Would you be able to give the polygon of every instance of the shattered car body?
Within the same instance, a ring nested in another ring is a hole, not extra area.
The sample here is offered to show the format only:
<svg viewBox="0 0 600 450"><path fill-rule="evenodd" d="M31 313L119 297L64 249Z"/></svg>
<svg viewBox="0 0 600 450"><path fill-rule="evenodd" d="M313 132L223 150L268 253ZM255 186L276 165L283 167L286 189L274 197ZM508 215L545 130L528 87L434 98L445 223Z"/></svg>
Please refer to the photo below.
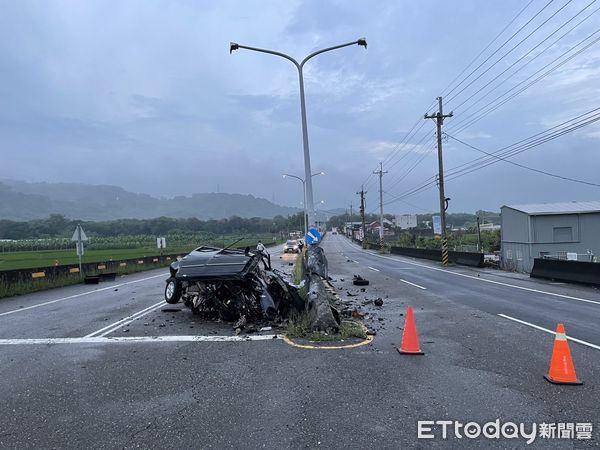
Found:
<svg viewBox="0 0 600 450"><path fill-rule="evenodd" d="M293 286L284 280L283 274L269 268L267 261L260 252L254 252L232 249L224 249L204 246L196 249L180 260L173 262L170 267L170 276L165 287L165 300L169 303L174 304L181 300L196 314L207 314L230 322L244 316L246 320L273 319L277 316L285 317L294 310L304 309L304 303Z"/></svg>

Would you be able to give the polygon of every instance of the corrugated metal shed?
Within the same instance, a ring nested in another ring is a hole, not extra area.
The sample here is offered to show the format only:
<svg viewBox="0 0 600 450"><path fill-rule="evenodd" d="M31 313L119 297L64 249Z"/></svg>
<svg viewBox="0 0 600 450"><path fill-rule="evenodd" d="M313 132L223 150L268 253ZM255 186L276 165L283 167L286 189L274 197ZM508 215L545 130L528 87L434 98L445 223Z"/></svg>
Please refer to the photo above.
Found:
<svg viewBox="0 0 600 450"><path fill-rule="evenodd" d="M506 205L502 206L505 207L520 211L530 215L541 215L564 214L570 214L593 213L600 212L600 201L571 201L573 202L542 203L523 205Z"/></svg>

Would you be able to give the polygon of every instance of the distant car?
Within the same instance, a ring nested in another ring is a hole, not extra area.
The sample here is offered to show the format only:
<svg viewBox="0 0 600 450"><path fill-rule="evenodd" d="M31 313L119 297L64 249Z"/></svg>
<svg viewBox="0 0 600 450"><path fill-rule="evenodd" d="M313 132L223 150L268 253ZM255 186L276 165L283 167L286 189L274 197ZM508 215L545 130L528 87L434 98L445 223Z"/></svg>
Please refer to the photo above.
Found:
<svg viewBox="0 0 600 450"><path fill-rule="evenodd" d="M299 253L299 245L297 240L288 240L284 245L284 253Z"/></svg>

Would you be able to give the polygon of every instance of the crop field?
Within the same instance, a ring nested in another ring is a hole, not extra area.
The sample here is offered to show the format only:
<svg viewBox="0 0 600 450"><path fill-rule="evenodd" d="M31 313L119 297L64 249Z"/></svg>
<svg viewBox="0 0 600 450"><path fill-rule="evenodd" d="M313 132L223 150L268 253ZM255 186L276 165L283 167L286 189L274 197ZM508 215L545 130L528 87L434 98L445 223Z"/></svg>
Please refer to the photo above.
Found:
<svg viewBox="0 0 600 450"><path fill-rule="evenodd" d="M78 264L78 259L74 249L70 250L57 250L31 251L0 253L0 270L22 269L44 267L56 265ZM161 254L157 248L145 247L147 248L127 249L97 250L87 250L82 258L82 263L95 262L102 262L112 260L130 259L144 257L155 256ZM168 253L189 252L192 248L186 249L168 249Z"/></svg>
<svg viewBox="0 0 600 450"><path fill-rule="evenodd" d="M62 249L46 249L22 251L6 251L0 252L0 271L4 270L37 268L58 265L77 264L78 260L73 243L66 243L59 241L56 246L62 246ZM82 263L98 262L156 256L160 255L160 251L155 245L131 246L129 241L126 248L119 248L119 239L110 245L103 238L102 247L110 246L116 248L93 248L98 246L92 238L86 247ZM232 244L241 237L237 236L224 236L226 237L203 239L171 240L167 237L167 248L162 251L166 254L180 253L185 254L197 247L203 245L222 247ZM258 239L262 238L265 243L272 242L272 236L265 236L247 237L233 245L237 248L246 246L255 247ZM40 247L52 247L49 243L45 242ZM65 245L71 247L64 249ZM18 248L15 243L14 247Z"/></svg>

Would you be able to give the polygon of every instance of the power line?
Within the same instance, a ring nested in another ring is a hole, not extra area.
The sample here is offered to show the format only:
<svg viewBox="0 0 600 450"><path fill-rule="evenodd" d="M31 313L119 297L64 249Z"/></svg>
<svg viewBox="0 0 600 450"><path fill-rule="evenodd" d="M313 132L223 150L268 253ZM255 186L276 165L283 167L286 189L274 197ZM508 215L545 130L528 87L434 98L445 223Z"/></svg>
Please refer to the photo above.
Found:
<svg viewBox="0 0 600 450"><path fill-rule="evenodd" d="M520 57L509 66L459 104L454 107L454 111L458 109L473 98L524 59L545 42L589 8L593 4L598 0L594 0L558 28ZM600 7L597 8L577 23L566 32L519 68L508 77L499 83L485 95L472 105L465 109L463 113L470 109L507 81L511 79L517 73L541 56L563 38L580 25L587 20L600 9Z"/></svg>
<svg viewBox="0 0 600 450"><path fill-rule="evenodd" d="M401 142L394 147L382 162L386 164L392 161L401 151L406 150L406 146L410 137L416 135L424 125L420 118L420 116ZM512 25L533 2L533 0L530 0L488 44L454 79L443 91L447 90L484 52ZM554 1L550 0L550 2L522 27L499 47L494 54L490 55L490 58L505 45L517 34L548 6ZM373 182L373 172L370 172L363 182L362 185L367 185ZM411 153L406 151L392 166L392 167L396 165L409 155ZM432 104L427 107L427 111L436 103L433 100ZM414 129L419 126L417 130Z"/></svg>
<svg viewBox="0 0 600 450"><path fill-rule="evenodd" d="M450 95L453 92L463 84L467 80L488 61L497 53L509 42L526 27L551 4L555 0L550 0L547 4L542 7L536 14L523 25L514 33L490 55L481 63L474 69L456 86L453 89L446 93L446 96Z"/></svg>
<svg viewBox="0 0 600 450"><path fill-rule="evenodd" d="M545 136L543 136L516 148L502 154L503 157L511 157L518 154L569 133L600 120L600 114L597 115L576 124L572 124L569 126ZM499 161L492 159L478 165L466 171L463 169L452 174L450 179L454 179L483 168L495 163Z"/></svg>
<svg viewBox="0 0 600 450"><path fill-rule="evenodd" d="M435 150L435 146L429 148L426 152L422 153L421 157L410 167L405 171L403 175L398 178L395 182L391 183L389 187L390 189L396 186L415 170L418 165L423 162L426 157L431 155L434 150Z"/></svg>
<svg viewBox="0 0 600 450"><path fill-rule="evenodd" d="M598 187L600 187L600 184L589 182L582 180L576 179L555 174L538 169L518 163L497 155L485 151L461 140L445 132L445 135L454 140L472 149L482 153L489 156L524 169L552 177L561 179L567 181Z"/></svg>
<svg viewBox="0 0 600 450"><path fill-rule="evenodd" d="M600 109L600 108L595 108L563 122L553 127L516 142L515 143L498 150L495 154L499 154L503 151L503 156L507 156L511 152L541 141L557 133L561 133L575 126L582 124L588 124L585 122L591 118L593 119ZM487 157L481 157L471 161L452 168L448 171L454 174L459 173L477 166L489 160Z"/></svg>
<svg viewBox="0 0 600 450"><path fill-rule="evenodd" d="M420 117L419 116L418 122L416 122L404 138L388 155L382 162L384 164L388 161L392 161L397 154L404 150L405 152L401 157L388 167L392 168L398 164L408 156L411 155L410 148L407 148L408 140L413 137L422 129L424 125ZM376 169L369 174L362 184L367 186L376 180L373 178L373 173ZM420 145L423 140L428 136L424 135L417 143L412 145L416 146ZM419 125L416 130L417 125Z"/></svg>
<svg viewBox="0 0 600 450"><path fill-rule="evenodd" d="M574 0L570 0L561 7L526 36L522 39L509 50L500 57L491 65L481 73L477 77L472 80L458 92L451 97L447 102L450 102L463 92L474 83L478 80L496 65L503 59L517 48L539 30L549 21L573 1Z"/></svg>
<svg viewBox="0 0 600 450"><path fill-rule="evenodd" d="M444 92L466 72L485 51L502 35L531 4L534 0L530 0L510 21L494 38L493 40L489 42L485 48L479 52L474 59L447 85L442 91L443 97L449 93ZM430 106L428 109L432 108Z"/></svg>
<svg viewBox="0 0 600 450"><path fill-rule="evenodd" d="M402 142L395 146L384 160L386 162L391 162L404 150L405 152L392 164L388 166L389 170L416 152L411 152L408 146L408 140L419 132L423 125L422 121L420 127L417 121L411 128L404 138ZM506 52L482 73L451 97L451 100L455 98L524 42L568 5L573 1L569 0L546 19L531 32ZM598 0L594 0L540 42L507 68L464 101L459 106L463 105L513 67L527 56L577 17ZM553 0L547 3L530 19L506 40L476 68L472 71L456 86L447 93L449 94L454 91L463 84L480 68L504 47L546 9L549 7ZM531 0L526 6L522 8L504 28L496 36L467 66L449 85L446 89L451 85L494 43L527 8L531 4L533 0ZM510 76L512 76L538 57L549 48L598 11L597 9L556 40L519 69ZM391 186L395 186L413 171L415 167L421 163L427 155L427 152L420 157L416 163L409 167L408 171L393 182ZM484 113L486 115L492 112L523 91L524 89L514 95ZM370 185L375 181L372 171L362 184ZM480 117L465 126L466 118L459 122L456 126L465 125L459 131L471 125L483 117ZM479 110L485 109L512 90L509 90L486 105ZM484 96L477 103L502 84L512 77L508 77ZM420 145L427 136L426 134L419 141L416 145ZM582 52L581 51L572 56L573 57ZM468 117L473 119L473 114ZM525 89L531 86L530 83Z"/></svg>
<svg viewBox="0 0 600 450"><path fill-rule="evenodd" d="M475 61L493 45L497 40L523 13L534 1L530 0L487 45L454 79L443 91L447 90L468 68L472 66ZM383 163L390 163L402 150L407 150L408 141L410 137L416 135L424 125L419 118L411 128L402 141L392 149L388 155L383 161ZM508 39L493 53L488 57L484 63L507 44L509 42L532 21L554 1L551 0L524 25ZM407 151L393 164L388 167L393 167L406 158L411 153ZM374 181L372 171L363 182L364 185L368 185ZM470 73L459 85L469 78L473 72ZM435 100L427 109L428 110L435 104ZM421 124L415 131L415 129L421 122ZM421 141L417 144L418 146ZM419 162L423 159L422 157Z"/></svg>
<svg viewBox="0 0 600 450"><path fill-rule="evenodd" d="M402 149L401 147L405 145L413 132L413 130L419 125L423 125L420 117L411 128L404 138L390 153L381 163L386 164L394 158L396 154L400 152ZM413 133L415 134L419 132L422 127L420 127Z"/></svg>
<svg viewBox="0 0 600 450"><path fill-rule="evenodd" d="M547 76L551 73L571 60L589 48L600 40L600 37L595 39L563 61L560 62L520 89L519 88L545 69L555 63L591 38L600 32L600 28L592 33L575 45L525 79L474 112L455 124L455 128L450 131L457 134L505 104L521 93ZM516 89L520 90L509 94ZM509 96L503 99L508 93Z"/></svg>
<svg viewBox="0 0 600 450"><path fill-rule="evenodd" d="M405 204L410 207L414 209L417 209L424 212L429 213L430 211L423 208L419 206L413 204L404 200L399 200L400 202ZM392 195L389 192L384 190L384 194L388 195Z"/></svg>
<svg viewBox="0 0 600 450"><path fill-rule="evenodd" d="M405 148L407 143L410 138L420 131L423 125L420 117L411 128L402 141L395 146L381 163L385 164L390 161L401 151ZM373 172L378 168L375 168L367 177L361 184L367 186L373 176ZM400 159L400 160L407 155L405 153ZM420 125L416 131L415 128L419 125ZM394 165L398 163L396 162Z"/></svg>
<svg viewBox="0 0 600 450"><path fill-rule="evenodd" d="M493 153L493 157L487 155L456 167L449 170L447 180L448 181L464 176L474 171L482 169L494 163L498 162L497 156L505 159L538 146L581 128L587 126L600 120L600 108L595 108L548 129L500 149ZM414 187L395 196L387 204L402 200L407 197L415 195L431 188L436 184L435 176L431 176Z"/></svg>

